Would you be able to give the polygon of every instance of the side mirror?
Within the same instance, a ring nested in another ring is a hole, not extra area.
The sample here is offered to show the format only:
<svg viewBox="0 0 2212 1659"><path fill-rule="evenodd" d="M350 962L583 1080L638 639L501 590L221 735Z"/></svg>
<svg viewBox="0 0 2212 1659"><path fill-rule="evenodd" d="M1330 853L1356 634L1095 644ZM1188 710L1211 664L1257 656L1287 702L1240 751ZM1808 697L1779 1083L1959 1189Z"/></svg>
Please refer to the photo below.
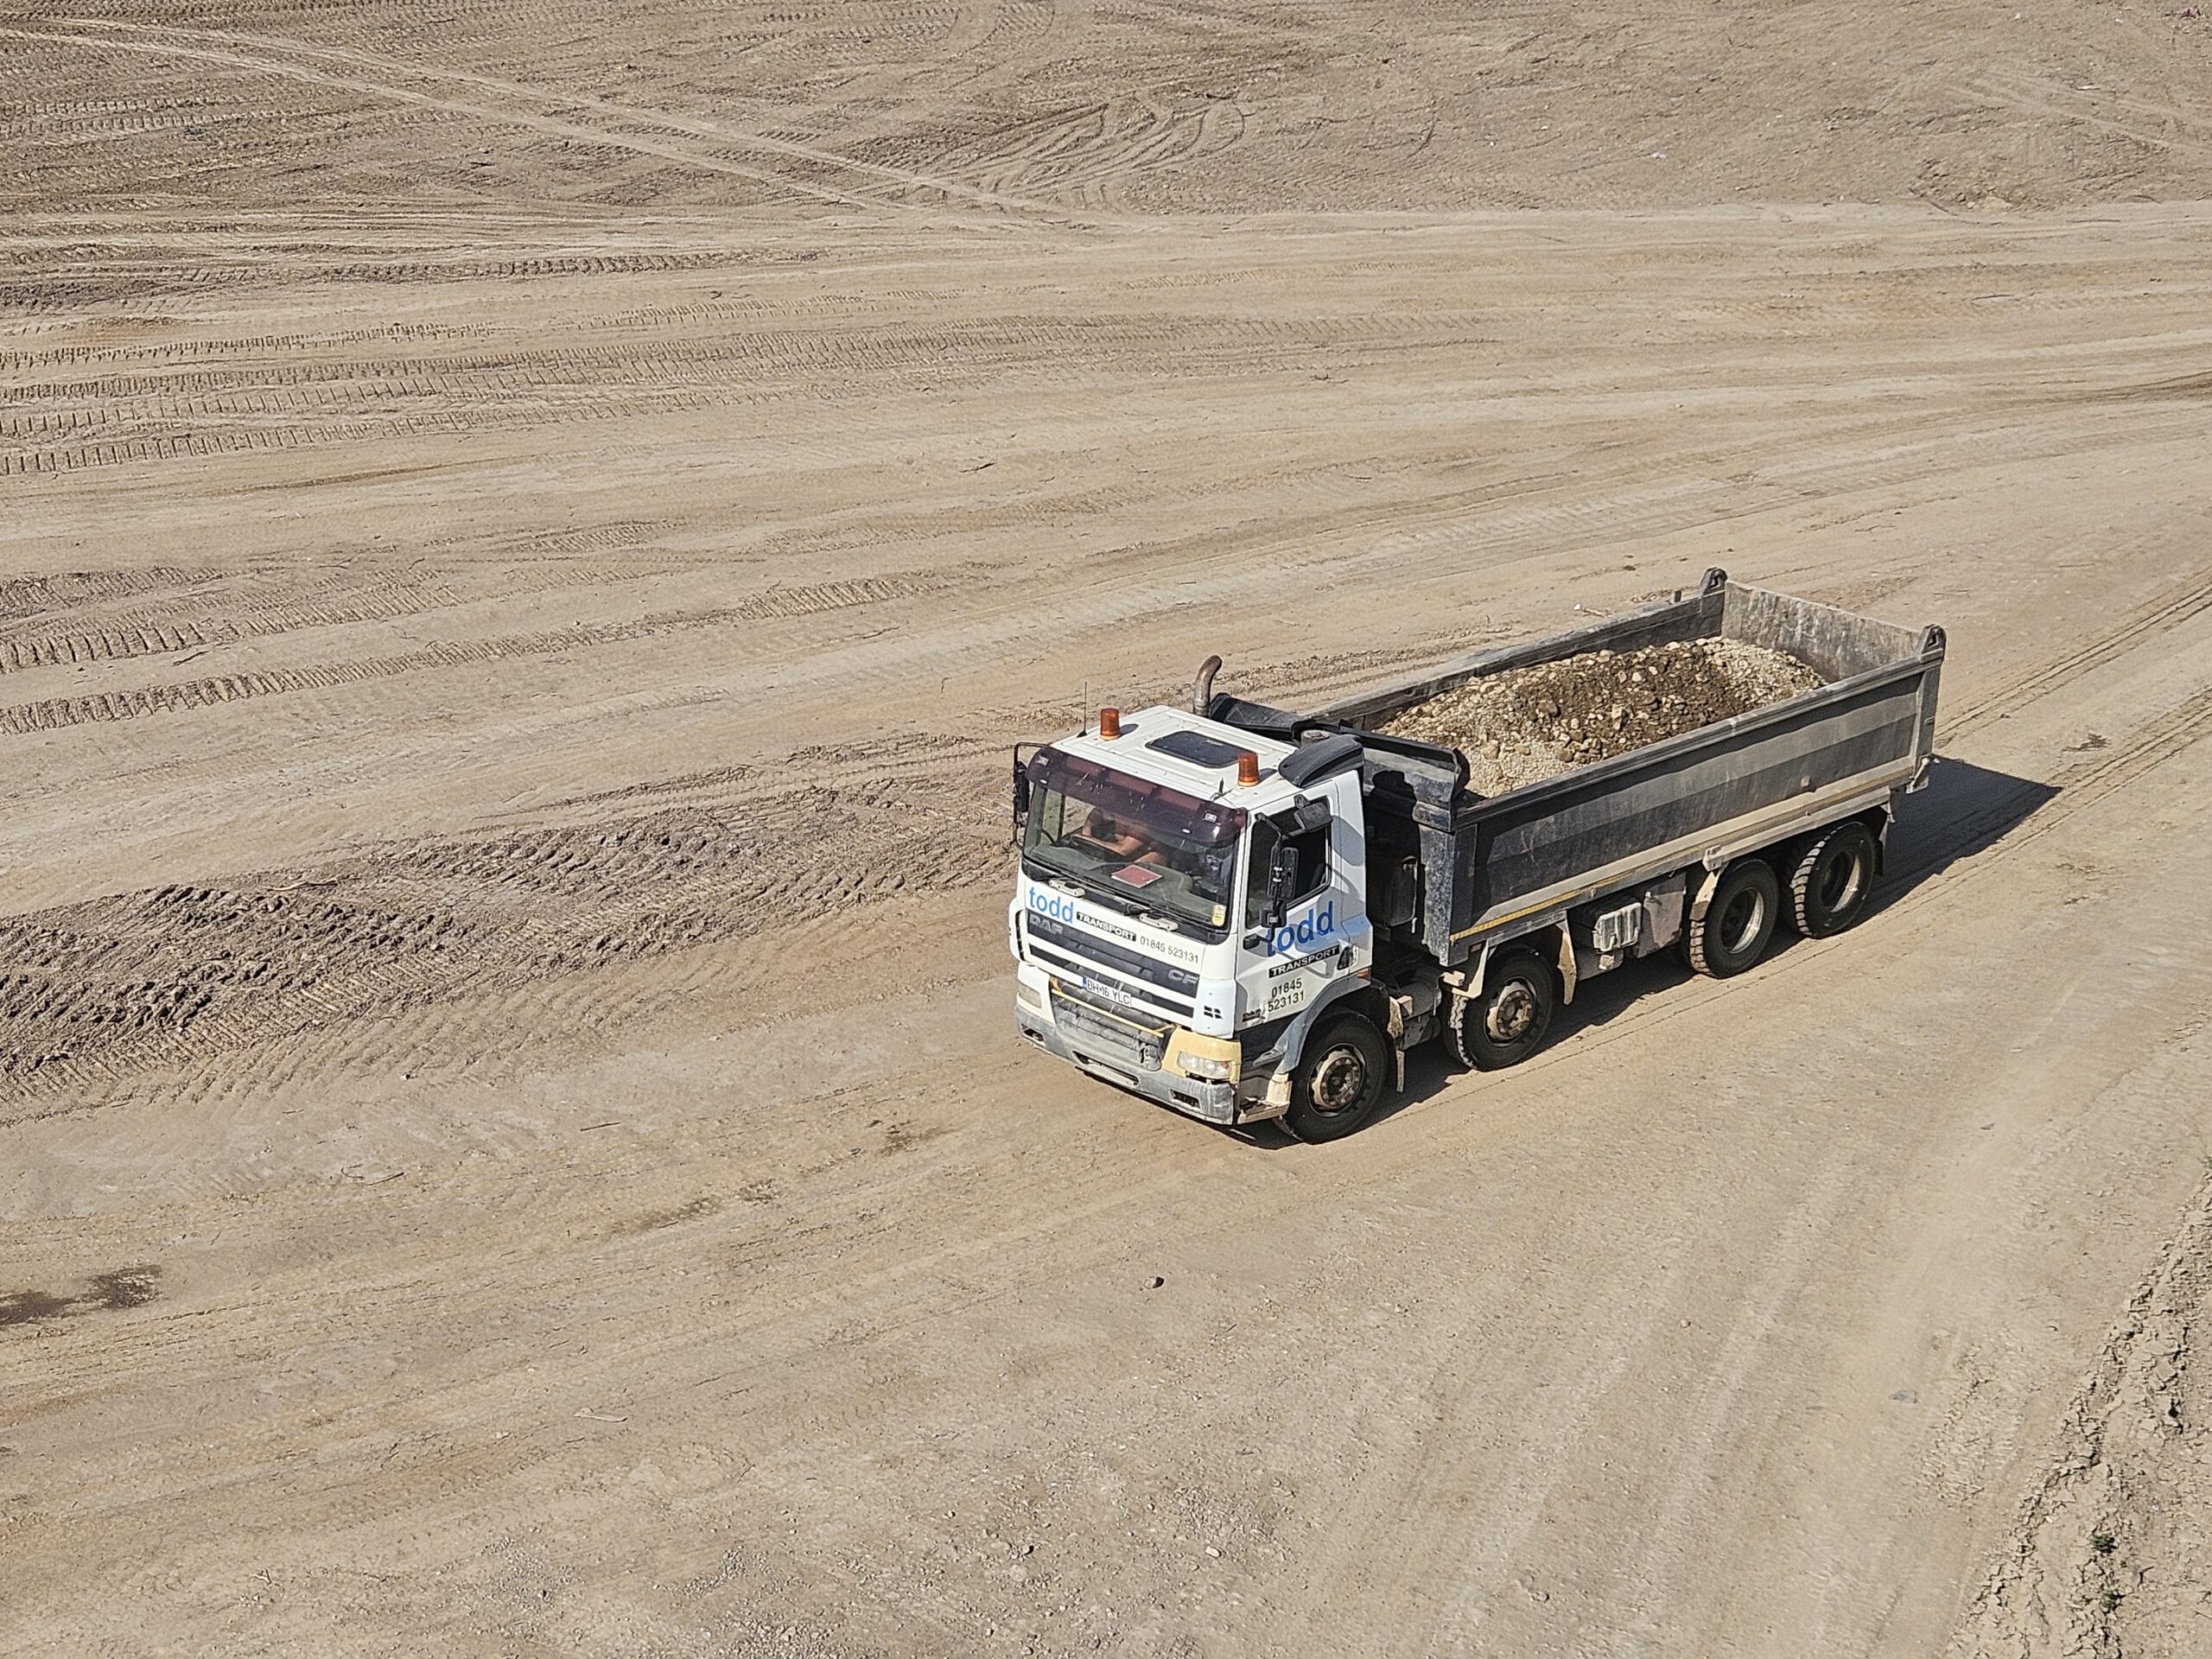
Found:
<svg viewBox="0 0 2212 1659"><path fill-rule="evenodd" d="M1012 811L1014 831L1018 838L1024 827L1031 803L1031 783L1027 772L1027 762L1022 759L1018 746L1014 754L1012 781Z"/></svg>
<svg viewBox="0 0 2212 1659"><path fill-rule="evenodd" d="M1271 929L1281 925L1295 888L1298 874L1298 855L1295 847L1287 841L1278 841L1271 853L1268 874L1267 898L1262 914L1262 922Z"/></svg>

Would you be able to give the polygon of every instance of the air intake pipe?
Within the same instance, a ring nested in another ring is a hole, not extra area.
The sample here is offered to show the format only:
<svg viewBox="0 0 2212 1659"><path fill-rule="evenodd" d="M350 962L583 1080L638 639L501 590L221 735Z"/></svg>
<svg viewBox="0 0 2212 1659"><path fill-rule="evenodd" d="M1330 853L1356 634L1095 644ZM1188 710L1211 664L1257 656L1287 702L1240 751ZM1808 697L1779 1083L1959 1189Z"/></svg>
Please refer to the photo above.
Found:
<svg viewBox="0 0 2212 1659"><path fill-rule="evenodd" d="M1212 696L1212 685L1216 675L1222 666L1222 658L1217 655L1210 655L1198 667L1192 689L1192 712L1203 718L1208 715Z"/></svg>

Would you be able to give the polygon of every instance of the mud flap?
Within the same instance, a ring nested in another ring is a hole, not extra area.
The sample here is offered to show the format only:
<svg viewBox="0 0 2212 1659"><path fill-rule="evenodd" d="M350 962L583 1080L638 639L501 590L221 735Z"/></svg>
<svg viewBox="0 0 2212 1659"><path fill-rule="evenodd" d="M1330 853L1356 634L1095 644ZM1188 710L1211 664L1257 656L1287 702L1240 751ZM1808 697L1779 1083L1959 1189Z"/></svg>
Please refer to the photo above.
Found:
<svg viewBox="0 0 2212 1659"><path fill-rule="evenodd" d="M1693 899L1687 918L1686 928L1703 920L1719 886L1722 872L1709 867Z"/></svg>

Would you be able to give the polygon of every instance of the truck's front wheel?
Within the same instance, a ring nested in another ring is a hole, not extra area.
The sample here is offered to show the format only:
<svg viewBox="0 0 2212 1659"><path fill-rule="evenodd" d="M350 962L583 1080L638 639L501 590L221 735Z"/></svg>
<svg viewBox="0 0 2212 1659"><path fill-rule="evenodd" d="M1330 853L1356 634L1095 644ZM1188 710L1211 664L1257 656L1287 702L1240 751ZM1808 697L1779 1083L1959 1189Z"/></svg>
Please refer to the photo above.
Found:
<svg viewBox="0 0 2212 1659"><path fill-rule="evenodd" d="M1287 1131L1301 1142L1318 1143L1352 1134L1370 1118L1383 1096L1389 1055L1384 1041L1370 1021L1356 1014L1344 1014L1327 1021L1307 1039L1294 1082L1290 1105L1282 1120Z"/></svg>

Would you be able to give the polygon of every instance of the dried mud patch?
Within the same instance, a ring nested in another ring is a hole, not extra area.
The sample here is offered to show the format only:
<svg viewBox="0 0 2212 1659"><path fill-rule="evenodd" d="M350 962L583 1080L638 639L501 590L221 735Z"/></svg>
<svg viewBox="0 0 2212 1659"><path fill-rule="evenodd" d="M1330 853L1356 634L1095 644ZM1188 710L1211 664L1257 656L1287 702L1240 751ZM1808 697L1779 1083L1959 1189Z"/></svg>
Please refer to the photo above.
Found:
<svg viewBox="0 0 2212 1659"><path fill-rule="evenodd" d="M93 1275L85 1287L74 1294L35 1289L21 1289L0 1294L0 1327L36 1324L94 1313L126 1311L147 1306L158 1298L162 1270L158 1265L143 1263L116 1268Z"/></svg>
<svg viewBox="0 0 2212 1659"><path fill-rule="evenodd" d="M1787 654L1734 639L1713 639L1668 644L1626 652L1602 651L1484 677L1407 710L1381 726L1382 732L1459 748L1469 761L1471 787L1482 795L1499 794L1787 699L1822 683L1816 672Z"/></svg>

